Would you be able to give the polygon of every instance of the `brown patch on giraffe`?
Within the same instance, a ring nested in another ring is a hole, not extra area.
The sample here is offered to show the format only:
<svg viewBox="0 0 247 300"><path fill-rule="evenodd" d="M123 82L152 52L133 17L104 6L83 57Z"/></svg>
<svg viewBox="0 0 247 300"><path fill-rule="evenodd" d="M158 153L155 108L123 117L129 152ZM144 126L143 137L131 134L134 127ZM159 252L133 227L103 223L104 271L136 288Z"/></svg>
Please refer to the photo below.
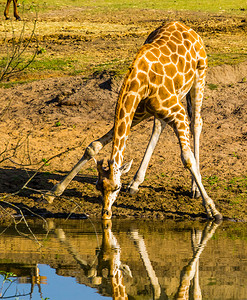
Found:
<svg viewBox="0 0 247 300"><path fill-rule="evenodd" d="M168 91L165 86L161 86L160 88L159 86L158 93L158 94L161 100L164 100L168 98L169 96L170 98L170 93Z"/></svg>
<svg viewBox="0 0 247 300"><path fill-rule="evenodd" d="M162 103L163 106L169 108L170 108L176 104L178 100L176 96L172 96L170 99Z"/></svg>
<svg viewBox="0 0 247 300"><path fill-rule="evenodd" d="M196 60L194 59L192 59L191 64L193 70L197 69L196 68Z"/></svg>
<svg viewBox="0 0 247 300"><path fill-rule="evenodd" d="M178 61L179 58L177 54L175 53L171 55L171 61L176 65Z"/></svg>
<svg viewBox="0 0 247 300"><path fill-rule="evenodd" d="M189 40L185 40L184 43L184 45L187 49L188 50L190 51L190 49L192 45L192 44Z"/></svg>
<svg viewBox="0 0 247 300"><path fill-rule="evenodd" d="M195 73L194 70L191 69L188 73L187 75L188 75L189 80L191 80L194 76Z"/></svg>
<svg viewBox="0 0 247 300"><path fill-rule="evenodd" d="M120 111L119 115L119 119L120 119L124 118L125 114L125 112L123 108L121 108Z"/></svg>
<svg viewBox="0 0 247 300"><path fill-rule="evenodd" d="M163 65L157 62L158 63L153 63L151 66L151 70L158 74L159 75L163 76L164 74L164 70Z"/></svg>
<svg viewBox="0 0 247 300"><path fill-rule="evenodd" d="M126 125L124 121L122 121L118 128L118 136L120 136L120 137L124 135L125 131Z"/></svg>
<svg viewBox="0 0 247 300"><path fill-rule="evenodd" d="M155 42L155 44L158 46L156 47L160 47L163 46L165 41L163 40L165 39L160 39Z"/></svg>
<svg viewBox="0 0 247 300"><path fill-rule="evenodd" d="M186 60L190 62L192 58L191 55L190 51L189 53L188 51L186 54Z"/></svg>
<svg viewBox="0 0 247 300"><path fill-rule="evenodd" d="M185 117L183 114L179 113L176 115L176 118L180 121L184 121Z"/></svg>
<svg viewBox="0 0 247 300"><path fill-rule="evenodd" d="M170 48L171 52L174 52L172 53L177 52L177 44L171 41L170 40L167 44L167 46Z"/></svg>
<svg viewBox="0 0 247 300"><path fill-rule="evenodd" d="M149 62L153 62L157 61L157 57L155 56L154 55L152 52L148 51L146 54L146 58Z"/></svg>
<svg viewBox="0 0 247 300"><path fill-rule="evenodd" d="M178 73L177 73L175 77L173 78L174 82L175 89L176 91L180 89L183 85L183 76Z"/></svg>
<svg viewBox="0 0 247 300"><path fill-rule="evenodd" d="M160 50L156 48L154 48L153 47L152 52L158 59L161 54ZM157 44L156 47L158 46ZM156 44L156 43L155 42L155 44Z"/></svg>
<svg viewBox="0 0 247 300"><path fill-rule="evenodd" d="M115 159L118 164L120 161L120 157L119 152L117 152L116 157Z"/></svg>
<svg viewBox="0 0 247 300"><path fill-rule="evenodd" d="M186 62L184 70L184 73L186 73L191 69L191 65L190 62Z"/></svg>
<svg viewBox="0 0 247 300"><path fill-rule="evenodd" d="M171 108L172 113L179 112L181 110L181 106L177 104L172 107Z"/></svg>
<svg viewBox="0 0 247 300"><path fill-rule="evenodd" d="M194 41L197 40L198 36L196 32L193 30L191 30L189 31L191 35L191 39L194 39Z"/></svg>
<svg viewBox="0 0 247 300"><path fill-rule="evenodd" d="M171 25L167 27L167 31L172 32L176 31L177 29L174 23L171 23Z"/></svg>
<svg viewBox="0 0 247 300"><path fill-rule="evenodd" d="M190 34L187 32L182 32L182 36L184 39L185 40L191 39L190 38Z"/></svg>
<svg viewBox="0 0 247 300"><path fill-rule="evenodd" d="M179 42L180 43L181 43L183 38L181 32L180 31L176 31L171 35L174 36Z"/></svg>
<svg viewBox="0 0 247 300"><path fill-rule="evenodd" d="M176 75L177 71L177 69L174 64L170 63L172 64L167 65L165 68L166 75L171 78L172 78Z"/></svg>
<svg viewBox="0 0 247 300"><path fill-rule="evenodd" d="M179 122L177 126L178 131L184 131L186 128L185 124L181 122ZM177 116L176 117L177 119Z"/></svg>
<svg viewBox="0 0 247 300"><path fill-rule="evenodd" d="M157 74L152 71L150 71L149 74L149 78L150 82L156 85L161 85L163 82L163 76L161 76Z"/></svg>
<svg viewBox="0 0 247 300"><path fill-rule="evenodd" d="M137 92L139 88L140 85L139 84L137 80L135 79L131 81L129 88L129 90L133 92Z"/></svg>
<svg viewBox="0 0 247 300"><path fill-rule="evenodd" d="M178 54L182 56L184 56L186 52L186 50L184 46L182 45L178 45Z"/></svg>
<svg viewBox="0 0 247 300"><path fill-rule="evenodd" d="M180 56L179 59L178 63L177 64L177 68L178 72L183 73L185 64L185 58Z"/></svg>
<svg viewBox="0 0 247 300"><path fill-rule="evenodd" d="M161 55L159 59L160 63L164 65L170 61L170 58L164 55Z"/></svg>
<svg viewBox="0 0 247 300"><path fill-rule="evenodd" d="M146 60L142 57L138 63L138 67L137 65L138 70L142 70L144 72L148 72L149 69L149 65L148 65Z"/></svg>
<svg viewBox="0 0 247 300"><path fill-rule="evenodd" d="M137 76L137 77L140 82L140 83L144 84L146 80L147 76L146 73L142 72L139 72Z"/></svg>
<svg viewBox="0 0 247 300"><path fill-rule="evenodd" d="M176 34L173 34L170 38L170 40L177 44L181 44L182 42L183 41L174 35Z"/></svg>
<svg viewBox="0 0 247 300"><path fill-rule="evenodd" d="M165 80L164 84L169 92L171 93L169 94L174 94L174 87L173 82L170 78L166 77L165 76Z"/></svg>
<svg viewBox="0 0 247 300"><path fill-rule="evenodd" d="M124 104L126 111L126 113L130 113L132 106L133 108L134 99L135 101L135 97L134 95L131 95L127 96L127 97L125 101L125 104Z"/></svg>

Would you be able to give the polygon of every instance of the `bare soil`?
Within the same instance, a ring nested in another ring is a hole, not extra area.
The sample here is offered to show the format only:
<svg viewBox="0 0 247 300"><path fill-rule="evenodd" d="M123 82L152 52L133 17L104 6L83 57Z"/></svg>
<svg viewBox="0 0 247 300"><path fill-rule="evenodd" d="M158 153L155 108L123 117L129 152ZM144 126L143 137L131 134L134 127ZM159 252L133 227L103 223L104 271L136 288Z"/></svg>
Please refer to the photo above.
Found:
<svg viewBox="0 0 247 300"><path fill-rule="evenodd" d="M51 189L73 166L82 155L88 144L108 131L112 127L117 93L121 85L122 76L117 76L114 71L106 70L92 73L89 77L81 76L48 78L14 86L8 89L0 88L0 105L1 109L0 120L0 192L3 200L18 206L27 214L40 214L45 217L53 216L82 218L86 216L99 217L101 209L100 197L94 186L97 175L95 163L91 160L69 186L63 196L56 198L52 205L42 202L38 191ZM247 110L247 61L234 66L225 65L209 68L202 113L204 123L201 138L201 171L203 182L208 193L214 200L218 208L226 218L247 221ZM172 130L167 127L161 138L150 163L146 178L137 195L131 196L123 190L137 170L152 130L152 118L137 126L130 135L125 156L125 161L134 160L131 171L123 177L123 189L113 207L113 217L158 218L205 218L205 213L200 199L190 199L190 185L191 181L189 172L183 168L180 158L180 152L177 140ZM56 51L63 43L63 51L71 52L76 45L73 37L65 39L60 43L50 37L45 39L46 44ZM111 51L111 44L99 38L89 42L85 41L85 49L96 51L99 45L99 56ZM183 14L184 22L195 24L200 29L201 24L206 20L206 16L198 18ZM135 50L145 37L131 35L129 41ZM97 158L109 157L111 146L107 145ZM29 189L21 189L40 166L46 164L28 184ZM47 19L55 21L59 14L50 15L42 18L44 23ZM148 15L144 10L139 22L147 23ZM119 43L119 50L124 44L122 39L112 40L114 45ZM116 16L108 16L108 23L117 21ZM242 29L236 26L236 30L243 39ZM130 23L137 24L137 20L130 19ZM5 209L12 205L2 203ZM74 14L70 14L70 18L79 18ZM6 211L1 210L2 216L6 215ZM123 20L127 21L127 15Z"/></svg>

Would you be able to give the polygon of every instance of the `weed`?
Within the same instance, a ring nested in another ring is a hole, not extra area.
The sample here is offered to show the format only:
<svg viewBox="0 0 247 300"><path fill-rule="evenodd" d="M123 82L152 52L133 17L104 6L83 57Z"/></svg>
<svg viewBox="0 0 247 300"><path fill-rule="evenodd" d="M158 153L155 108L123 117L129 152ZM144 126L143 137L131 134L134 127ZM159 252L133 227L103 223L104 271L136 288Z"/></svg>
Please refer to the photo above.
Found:
<svg viewBox="0 0 247 300"><path fill-rule="evenodd" d="M217 175L213 175L211 176L206 179L210 185L212 185L216 184L219 180L218 176Z"/></svg>
<svg viewBox="0 0 247 300"><path fill-rule="evenodd" d="M49 166L48 160L45 158L43 158L42 161L43 162L45 166Z"/></svg>
<svg viewBox="0 0 247 300"><path fill-rule="evenodd" d="M210 90L216 90L218 87L218 85L211 83L209 83L208 86Z"/></svg>
<svg viewBox="0 0 247 300"><path fill-rule="evenodd" d="M55 124L56 128L57 127L61 126L61 122L59 121L58 120Z"/></svg>
<svg viewBox="0 0 247 300"><path fill-rule="evenodd" d="M232 156L237 158L238 160L240 158L238 154L234 152L233 151Z"/></svg>

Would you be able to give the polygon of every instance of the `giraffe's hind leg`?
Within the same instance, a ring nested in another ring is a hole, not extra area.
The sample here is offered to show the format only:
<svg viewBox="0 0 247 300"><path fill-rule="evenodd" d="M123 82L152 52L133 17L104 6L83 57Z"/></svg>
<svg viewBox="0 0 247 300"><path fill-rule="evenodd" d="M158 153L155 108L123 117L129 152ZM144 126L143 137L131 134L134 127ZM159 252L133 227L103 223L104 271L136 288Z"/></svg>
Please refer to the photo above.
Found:
<svg viewBox="0 0 247 300"><path fill-rule="evenodd" d="M154 122L153 127L152 134L148 145L141 163L138 170L135 175L133 179L128 186L128 190L131 195L136 194L139 190L139 186L144 180L147 168L153 152L155 148L161 133L163 130L165 126L165 122L162 122L161 120L154 118Z"/></svg>
<svg viewBox="0 0 247 300"><path fill-rule="evenodd" d="M200 136L202 129L202 124L203 124L201 116L201 109L203 98L205 82L205 68L196 71L195 79L192 87L189 94L186 96L189 115L191 120L191 130L193 137L194 148L194 152L196 163L197 168L200 175L200 171L199 161L200 163L199 154L199 144ZM191 194L192 198L196 198L200 196L200 192L194 178L192 176L192 181ZM190 114L191 111L191 116Z"/></svg>
<svg viewBox="0 0 247 300"><path fill-rule="evenodd" d="M180 109L179 114L184 116L184 122L181 123L175 116L174 120L171 124L172 128L173 127L178 138L181 150L181 158L184 165L191 173L192 177L196 184L199 190L202 197L204 207L206 211L208 218L214 218L218 220L222 219L222 215L218 212L212 199L208 196L204 187L202 183L201 178L200 172L197 165L196 159L190 147L189 136L189 126L187 118L184 109Z"/></svg>

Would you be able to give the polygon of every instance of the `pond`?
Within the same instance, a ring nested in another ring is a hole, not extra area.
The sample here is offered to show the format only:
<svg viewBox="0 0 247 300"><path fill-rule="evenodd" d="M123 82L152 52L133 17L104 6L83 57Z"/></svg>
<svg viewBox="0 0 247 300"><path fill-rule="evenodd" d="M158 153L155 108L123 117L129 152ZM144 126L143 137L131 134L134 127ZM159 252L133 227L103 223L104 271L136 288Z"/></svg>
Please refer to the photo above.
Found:
<svg viewBox="0 0 247 300"><path fill-rule="evenodd" d="M219 225L212 222L177 222L170 220L162 221L136 220L115 220L102 222L98 220L63 220L51 219L46 222L34 219L28 220L30 231L23 222L15 226L1 227L0 250L0 299L48 299L52 300L77 299L199 299L247 300L247 230L245 223L224 222Z"/></svg>

